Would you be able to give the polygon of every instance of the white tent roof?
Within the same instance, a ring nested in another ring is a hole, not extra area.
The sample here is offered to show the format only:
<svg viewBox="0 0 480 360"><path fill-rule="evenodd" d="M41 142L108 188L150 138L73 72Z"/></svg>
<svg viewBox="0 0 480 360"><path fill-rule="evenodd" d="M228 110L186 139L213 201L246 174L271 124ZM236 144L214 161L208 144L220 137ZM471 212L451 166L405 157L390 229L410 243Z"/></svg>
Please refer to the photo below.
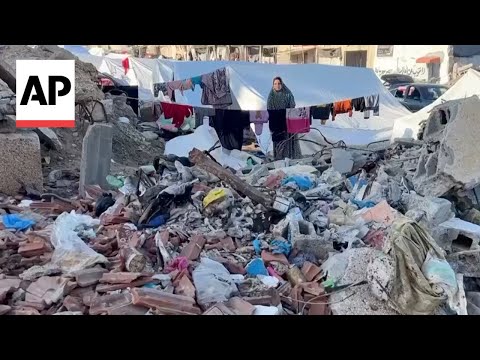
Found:
<svg viewBox="0 0 480 360"><path fill-rule="evenodd" d="M402 117L396 120L392 131L391 139L392 141L396 138L416 138L419 130L419 126L420 122L427 119L431 110L436 106L446 101L464 98L476 95L480 95L480 73L472 69L471 69L455 83L452 87L433 103L415 113Z"/></svg>

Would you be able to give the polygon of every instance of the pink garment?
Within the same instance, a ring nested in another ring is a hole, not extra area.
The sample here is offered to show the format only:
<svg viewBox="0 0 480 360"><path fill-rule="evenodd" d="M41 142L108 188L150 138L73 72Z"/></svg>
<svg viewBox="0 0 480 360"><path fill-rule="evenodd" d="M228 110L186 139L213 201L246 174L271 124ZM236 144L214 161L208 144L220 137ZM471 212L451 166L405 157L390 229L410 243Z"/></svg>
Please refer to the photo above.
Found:
<svg viewBox="0 0 480 360"><path fill-rule="evenodd" d="M181 271L187 269L189 265L189 261L188 258L184 257L177 257L169 264L168 264L166 268L167 272L171 272L176 270Z"/></svg>
<svg viewBox="0 0 480 360"><path fill-rule="evenodd" d="M190 78L186 80L181 80L169 82L167 84L167 92L170 99L172 99L172 97L174 90L180 90L180 91L183 96L183 91L193 89L194 87Z"/></svg>
<svg viewBox="0 0 480 360"><path fill-rule="evenodd" d="M310 130L310 108L296 108L294 109L287 109L286 115L287 123L287 132L291 134L302 133L308 133Z"/></svg>
<svg viewBox="0 0 480 360"><path fill-rule="evenodd" d="M269 115L268 116L268 111L250 111L250 122L255 124L255 131L256 135L260 135L262 134L263 126L264 123L268 123Z"/></svg>

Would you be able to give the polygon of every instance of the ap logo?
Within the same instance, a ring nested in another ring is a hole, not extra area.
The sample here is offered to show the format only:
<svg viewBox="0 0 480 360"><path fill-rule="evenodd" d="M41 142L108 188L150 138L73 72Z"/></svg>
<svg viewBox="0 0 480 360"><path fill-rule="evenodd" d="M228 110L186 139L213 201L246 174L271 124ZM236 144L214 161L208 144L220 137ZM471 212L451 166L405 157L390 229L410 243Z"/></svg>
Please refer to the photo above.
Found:
<svg viewBox="0 0 480 360"><path fill-rule="evenodd" d="M75 60L16 60L16 105L17 119L16 126L23 128L48 127L63 127L68 128L75 127Z"/></svg>

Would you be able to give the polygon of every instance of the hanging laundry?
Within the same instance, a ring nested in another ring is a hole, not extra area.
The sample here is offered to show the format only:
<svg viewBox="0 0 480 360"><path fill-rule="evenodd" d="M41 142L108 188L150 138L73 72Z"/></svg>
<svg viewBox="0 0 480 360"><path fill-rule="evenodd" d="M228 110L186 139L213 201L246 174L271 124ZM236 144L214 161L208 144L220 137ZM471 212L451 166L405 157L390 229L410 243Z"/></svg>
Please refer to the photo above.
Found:
<svg viewBox="0 0 480 360"><path fill-rule="evenodd" d="M374 116L379 116L379 95L371 95L373 96L369 96L365 97L365 110L372 110Z"/></svg>
<svg viewBox="0 0 480 360"><path fill-rule="evenodd" d="M186 90L190 90L194 91L194 89L195 85L193 83L191 79L186 79L188 80L183 81L182 86L180 89L180 90L183 96L183 91Z"/></svg>
<svg viewBox="0 0 480 360"><path fill-rule="evenodd" d="M332 111L333 107L333 104L328 104L324 105L312 106L310 109L310 113L312 118L315 119L324 120L328 120Z"/></svg>
<svg viewBox="0 0 480 360"><path fill-rule="evenodd" d="M308 133L310 130L310 108L303 108L287 109L286 114L287 132L290 134L304 133Z"/></svg>
<svg viewBox="0 0 480 360"><path fill-rule="evenodd" d="M197 127L204 124L203 123L204 117L208 117L210 118L215 116L215 109L211 108L198 107L194 107L195 119L195 127Z"/></svg>
<svg viewBox="0 0 480 360"><path fill-rule="evenodd" d="M215 116L213 119L213 126L215 129L219 138L222 147L228 150L232 150L234 149L241 150L243 143L243 129L249 126L250 122L250 116L248 111L235 110L215 109Z"/></svg>
<svg viewBox="0 0 480 360"><path fill-rule="evenodd" d="M363 97L360 98L357 98L352 100L352 106L355 111L365 112L365 98Z"/></svg>
<svg viewBox="0 0 480 360"><path fill-rule="evenodd" d="M161 91L163 95L166 96L168 95L167 88L167 87L166 83L155 83L154 86L154 96L156 99Z"/></svg>
<svg viewBox="0 0 480 360"><path fill-rule="evenodd" d="M352 101L350 100L345 100L343 101L335 102L333 108L332 121L334 121L337 114L341 114L348 113L350 118L352 115Z"/></svg>
<svg viewBox="0 0 480 360"><path fill-rule="evenodd" d="M262 133L263 128L263 124L268 122L269 120L269 116L268 111L250 111L250 123L256 124L255 125L255 134L257 135L261 135Z"/></svg>
<svg viewBox="0 0 480 360"><path fill-rule="evenodd" d="M124 74L126 75L127 74L129 69L130 69L129 59L128 58L124 58L126 59L123 59L121 63L122 63L122 66L124 70Z"/></svg>
<svg viewBox="0 0 480 360"><path fill-rule="evenodd" d="M190 106L172 103L161 102L162 109L165 119L173 118L173 123L176 128L180 128L184 124L185 118L191 116L193 113L193 108Z"/></svg>
<svg viewBox="0 0 480 360"><path fill-rule="evenodd" d="M218 69L214 72L208 74L202 75L202 79L201 86L203 90L201 101L203 105L232 105L232 98L228 80L226 68L221 68L223 69Z"/></svg>

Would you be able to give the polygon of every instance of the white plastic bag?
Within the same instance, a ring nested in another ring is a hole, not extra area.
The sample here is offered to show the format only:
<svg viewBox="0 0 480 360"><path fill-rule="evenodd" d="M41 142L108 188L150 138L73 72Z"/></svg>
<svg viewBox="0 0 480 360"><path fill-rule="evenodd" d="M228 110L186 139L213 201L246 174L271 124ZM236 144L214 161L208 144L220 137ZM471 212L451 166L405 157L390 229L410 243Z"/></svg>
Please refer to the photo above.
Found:
<svg viewBox="0 0 480 360"><path fill-rule="evenodd" d="M80 227L84 230L85 226L90 227L99 225L100 221L87 215L76 214L73 210L71 213L63 213L58 217L54 223L50 240L55 249L50 262L60 267L64 273L72 273L92 266L98 263L107 263L108 261L103 255L99 254L89 247L77 234L75 229Z"/></svg>
<svg viewBox="0 0 480 360"><path fill-rule="evenodd" d="M237 292L238 290L228 270L219 262L203 257L200 264L193 272L193 281L196 289L197 301L202 307L206 307L210 304L227 301L231 297L233 293Z"/></svg>
<svg viewBox="0 0 480 360"><path fill-rule="evenodd" d="M425 260L422 266L422 271L425 277L429 282L434 290L439 292L443 292L450 298L452 298L458 290L458 286L456 277L455 273L448 262L444 259L439 258L434 255L429 251Z"/></svg>

